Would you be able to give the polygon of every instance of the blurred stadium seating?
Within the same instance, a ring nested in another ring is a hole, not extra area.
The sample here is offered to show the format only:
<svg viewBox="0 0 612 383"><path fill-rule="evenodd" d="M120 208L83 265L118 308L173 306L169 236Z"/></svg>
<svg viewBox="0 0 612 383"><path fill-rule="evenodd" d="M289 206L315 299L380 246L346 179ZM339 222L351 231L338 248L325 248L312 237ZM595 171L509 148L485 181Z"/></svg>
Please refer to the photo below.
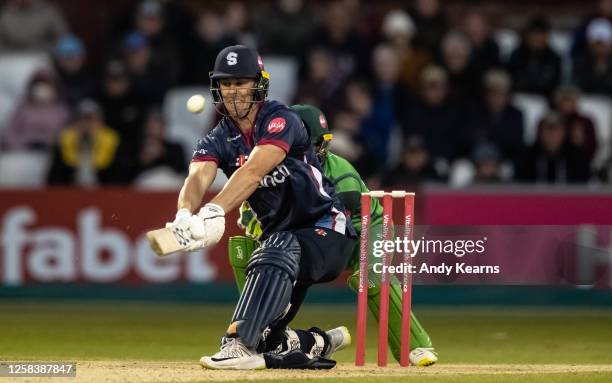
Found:
<svg viewBox="0 0 612 383"><path fill-rule="evenodd" d="M184 87L174 88L167 92L163 105L163 111L168 127L167 133L168 137L181 143L185 149L187 158L191 160L192 150L196 142L195 137L202 137L206 132L212 128L216 115L216 110L210 99L208 87ZM188 111L185 106L188 99L195 94L201 94L206 96L207 103L203 112L198 114L194 114Z"/></svg>
<svg viewBox="0 0 612 383"><path fill-rule="evenodd" d="M579 109L588 116L592 118L595 124L597 138L600 146L592 164L596 167L602 164L607 159L610 157L610 149L612 142L612 99L608 97L595 95L584 95L579 102Z"/></svg>
<svg viewBox="0 0 612 383"><path fill-rule="evenodd" d="M524 120L524 138L525 144L531 144L535 141L537 133L537 126L539 122L544 116L548 110L548 103L546 99L540 95L520 93L515 95L513 101L515 106L523 112Z"/></svg>
<svg viewBox="0 0 612 383"><path fill-rule="evenodd" d="M275 56L264 56L263 58L266 70L271 76L271 82L269 94L269 97L287 104L291 104L293 101L294 93L297 86L297 78L298 64L295 59L291 57Z"/></svg>
<svg viewBox="0 0 612 383"><path fill-rule="evenodd" d="M19 188L40 188L45 186L46 182L47 171L49 166L49 157L48 153L40 151L9 151L0 153L0 187Z"/></svg>

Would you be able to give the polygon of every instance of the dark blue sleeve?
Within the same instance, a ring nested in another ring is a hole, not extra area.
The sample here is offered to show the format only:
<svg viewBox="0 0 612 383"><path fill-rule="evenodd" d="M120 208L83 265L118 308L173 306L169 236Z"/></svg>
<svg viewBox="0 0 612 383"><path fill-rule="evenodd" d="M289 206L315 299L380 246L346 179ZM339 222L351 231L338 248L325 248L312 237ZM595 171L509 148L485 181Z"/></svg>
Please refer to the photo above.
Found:
<svg viewBox="0 0 612 383"><path fill-rule="evenodd" d="M222 146L221 148L222 139L220 136L218 128L215 128L204 137L205 138L200 139L196 145L191 161L193 162L214 161L218 166L220 161L222 161Z"/></svg>
<svg viewBox="0 0 612 383"><path fill-rule="evenodd" d="M271 144L279 147L287 153L294 147L298 146L302 147L308 143L308 134L300 118L293 112L289 110L282 110L274 113L264 121L260 128L259 137L257 145Z"/></svg>

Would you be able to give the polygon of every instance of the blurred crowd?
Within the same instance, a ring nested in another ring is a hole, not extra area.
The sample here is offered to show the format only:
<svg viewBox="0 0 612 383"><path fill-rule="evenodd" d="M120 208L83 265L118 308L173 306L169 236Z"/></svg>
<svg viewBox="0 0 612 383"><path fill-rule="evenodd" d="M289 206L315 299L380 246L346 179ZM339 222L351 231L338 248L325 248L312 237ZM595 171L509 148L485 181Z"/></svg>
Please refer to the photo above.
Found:
<svg viewBox="0 0 612 383"><path fill-rule="evenodd" d="M478 8L467 9L460 23L451 23L441 0L414 0L404 7L401 2L382 3L375 16L365 18L359 0L308 2L301 0L277 0L256 7L247 1L224 2L221 6L188 7L174 1L152 0L137 1L128 20L109 46L88 47L70 28L67 20L51 0L7 0L0 11L0 53L27 51L49 52L54 69L36 71L1 134L2 150L49 150L52 159L47 178L49 184L97 185L102 184L129 184L150 169L163 167L184 175L190 149L168 139L166 121L161 107L170 88L188 85L208 85L208 75L218 51L227 45L240 43L257 48L263 56L289 56L299 64L292 103L310 103L323 109L335 137L330 150L349 159L372 186L409 188L423 181L450 182L465 170L467 183L527 182L552 184L612 182L612 159L594 161L603 143L598 140L597 128L596 121L579 109L580 100L587 95L612 96L612 0L601 0L588 18L575 21L569 67L550 44L551 22L545 15L525 15L518 46L508 55L503 56L488 15ZM535 94L546 101L546 112L537 125L533 142L526 140L525 115L513 102L515 93ZM101 62L87 63L90 50L103 51Z"/></svg>

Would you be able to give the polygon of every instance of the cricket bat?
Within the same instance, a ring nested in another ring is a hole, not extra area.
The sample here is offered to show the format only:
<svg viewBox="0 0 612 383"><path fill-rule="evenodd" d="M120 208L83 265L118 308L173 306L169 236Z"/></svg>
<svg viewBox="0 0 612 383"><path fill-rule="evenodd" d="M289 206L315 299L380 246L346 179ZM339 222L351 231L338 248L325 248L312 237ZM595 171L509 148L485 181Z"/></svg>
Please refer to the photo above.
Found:
<svg viewBox="0 0 612 383"><path fill-rule="evenodd" d="M165 256L177 252L185 250L193 241L191 238L189 233L182 228L174 226L148 231L146 235L150 245L154 252L159 256Z"/></svg>

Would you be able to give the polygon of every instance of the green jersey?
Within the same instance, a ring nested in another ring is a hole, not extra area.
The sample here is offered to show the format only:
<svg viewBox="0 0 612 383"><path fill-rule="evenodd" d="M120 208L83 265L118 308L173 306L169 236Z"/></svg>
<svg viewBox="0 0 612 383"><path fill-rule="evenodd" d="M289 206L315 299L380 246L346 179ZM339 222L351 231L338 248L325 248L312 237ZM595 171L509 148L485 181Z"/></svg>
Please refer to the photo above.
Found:
<svg viewBox="0 0 612 383"><path fill-rule="evenodd" d="M361 231L361 193L368 192L369 190L353 166L345 159L328 151L323 164L323 172L324 176L331 180L335 186L336 193L341 201L349 212L351 217L351 222L359 235ZM382 207L378 199L374 198L371 200L370 223L371 226L378 226L382 225Z"/></svg>

